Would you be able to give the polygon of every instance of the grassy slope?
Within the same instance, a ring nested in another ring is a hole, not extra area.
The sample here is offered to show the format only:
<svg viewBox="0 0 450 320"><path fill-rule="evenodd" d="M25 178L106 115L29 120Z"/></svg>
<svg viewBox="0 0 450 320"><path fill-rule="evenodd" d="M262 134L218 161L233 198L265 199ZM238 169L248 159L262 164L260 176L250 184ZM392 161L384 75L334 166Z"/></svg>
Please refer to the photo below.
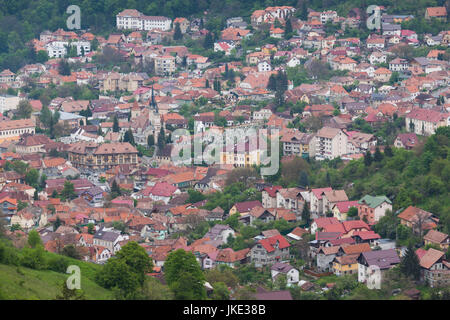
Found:
<svg viewBox="0 0 450 320"><path fill-rule="evenodd" d="M52 300L61 292L61 283L67 279L69 275L46 270L40 271L26 268L0 264L0 295L2 299L39 300ZM93 281L86 277L83 277L83 271L81 271L81 288L84 290L86 299L99 300L112 299L112 295L110 291L99 286Z"/></svg>

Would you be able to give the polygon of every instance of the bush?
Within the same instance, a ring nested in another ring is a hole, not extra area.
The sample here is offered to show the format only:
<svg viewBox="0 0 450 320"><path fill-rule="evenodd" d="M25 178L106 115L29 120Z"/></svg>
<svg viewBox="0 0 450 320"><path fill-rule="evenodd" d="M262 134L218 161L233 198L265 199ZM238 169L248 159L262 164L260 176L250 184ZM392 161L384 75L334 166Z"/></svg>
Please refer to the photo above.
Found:
<svg viewBox="0 0 450 320"><path fill-rule="evenodd" d="M45 269L46 265L46 261L44 255L44 250L42 247L32 248L28 248L26 247L22 249L22 256L20 260L22 266L30 268L39 270L40 269Z"/></svg>
<svg viewBox="0 0 450 320"><path fill-rule="evenodd" d="M62 273L66 273L66 271L69 265L68 261L63 257L54 256L54 257L49 258L48 263L48 269L57 272Z"/></svg>
<svg viewBox="0 0 450 320"><path fill-rule="evenodd" d="M0 263L10 265L17 265L19 260L17 254L16 249L10 246L3 242L0 242Z"/></svg>

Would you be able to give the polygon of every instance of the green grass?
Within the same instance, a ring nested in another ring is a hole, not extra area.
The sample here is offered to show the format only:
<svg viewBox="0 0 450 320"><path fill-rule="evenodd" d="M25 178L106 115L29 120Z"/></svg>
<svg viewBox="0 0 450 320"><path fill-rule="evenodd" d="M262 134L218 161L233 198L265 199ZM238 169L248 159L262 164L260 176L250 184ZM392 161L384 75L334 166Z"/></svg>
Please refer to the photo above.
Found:
<svg viewBox="0 0 450 320"><path fill-rule="evenodd" d="M60 293L62 282L65 282L69 275L46 270L37 270L7 265L0 264L0 299L36 300L53 300ZM113 299L112 293L96 284L90 277L94 268L92 268L85 263L81 263L81 288L84 292L87 300L102 300ZM83 271L88 272L88 275L83 276Z"/></svg>

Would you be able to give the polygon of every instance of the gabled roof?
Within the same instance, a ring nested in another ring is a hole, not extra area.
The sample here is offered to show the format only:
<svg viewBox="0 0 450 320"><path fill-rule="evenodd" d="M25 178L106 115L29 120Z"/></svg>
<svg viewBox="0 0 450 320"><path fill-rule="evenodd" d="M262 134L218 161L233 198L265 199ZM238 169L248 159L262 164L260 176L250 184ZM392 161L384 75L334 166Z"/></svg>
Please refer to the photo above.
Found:
<svg viewBox="0 0 450 320"><path fill-rule="evenodd" d="M268 253L275 251L275 247L277 244L279 249L282 249L290 247L290 245L288 241L282 236L281 235L277 235L269 238L259 240L258 243L260 243Z"/></svg>
<svg viewBox="0 0 450 320"><path fill-rule="evenodd" d="M400 263L400 259L395 249L389 249L387 250L383 250L369 251L361 253L361 254L367 262L369 266L377 266L381 269L386 269L391 267L399 263Z"/></svg>
<svg viewBox="0 0 450 320"><path fill-rule="evenodd" d="M438 244L442 243L447 239L449 238L449 235L438 231L436 230L431 230L424 236L424 240L427 240L434 243L438 243Z"/></svg>
<svg viewBox="0 0 450 320"><path fill-rule="evenodd" d="M392 204L392 202L385 196L376 196L366 195L357 202L360 204L365 204L372 208L375 208L382 204L382 203L387 202L388 204Z"/></svg>
<svg viewBox="0 0 450 320"><path fill-rule="evenodd" d="M431 268L434 264L440 260L445 254L444 252L431 248L420 258L420 264L423 268L427 269Z"/></svg>

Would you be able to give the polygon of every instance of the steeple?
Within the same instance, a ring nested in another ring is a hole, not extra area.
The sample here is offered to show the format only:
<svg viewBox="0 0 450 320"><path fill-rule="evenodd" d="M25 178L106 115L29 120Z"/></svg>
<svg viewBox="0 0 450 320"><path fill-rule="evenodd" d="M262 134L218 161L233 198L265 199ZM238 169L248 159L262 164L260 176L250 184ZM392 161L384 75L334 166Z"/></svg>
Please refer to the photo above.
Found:
<svg viewBox="0 0 450 320"><path fill-rule="evenodd" d="M154 108L155 112L158 113L158 107L156 101L155 102L154 89L152 85L152 94L150 106L153 108Z"/></svg>

